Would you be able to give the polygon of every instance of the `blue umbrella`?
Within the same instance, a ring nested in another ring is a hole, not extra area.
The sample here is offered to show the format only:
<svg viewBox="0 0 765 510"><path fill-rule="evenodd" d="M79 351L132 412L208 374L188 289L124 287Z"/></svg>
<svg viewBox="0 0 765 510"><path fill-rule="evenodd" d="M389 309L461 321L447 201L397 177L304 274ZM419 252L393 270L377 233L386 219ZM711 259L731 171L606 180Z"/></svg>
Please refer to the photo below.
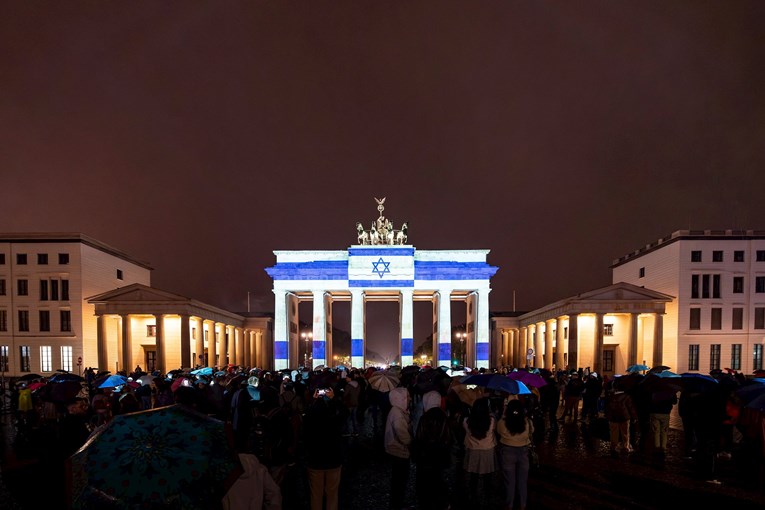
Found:
<svg viewBox="0 0 765 510"><path fill-rule="evenodd" d="M481 386L489 389L501 391L515 395L531 394L529 388L523 383L500 374L494 373L492 374L476 374L463 377L460 381L463 384Z"/></svg>
<svg viewBox="0 0 765 510"><path fill-rule="evenodd" d="M192 371L191 373L192 375L211 376L213 375L213 369L210 367L205 367Z"/></svg>
<svg viewBox="0 0 765 510"><path fill-rule="evenodd" d="M629 373L632 373L646 371L650 369L649 367L643 364L635 364L637 365L632 365L628 367L626 371Z"/></svg>
<svg viewBox="0 0 765 510"><path fill-rule="evenodd" d="M765 411L765 395L761 395L744 405L746 407L761 411Z"/></svg>
<svg viewBox="0 0 765 510"><path fill-rule="evenodd" d="M663 370L665 371L655 373L653 374L660 378L678 378L682 377L680 375L675 373L668 370Z"/></svg>
<svg viewBox="0 0 765 510"><path fill-rule="evenodd" d="M105 379L98 388L111 388L123 385L127 383L127 377L119 375L111 375Z"/></svg>

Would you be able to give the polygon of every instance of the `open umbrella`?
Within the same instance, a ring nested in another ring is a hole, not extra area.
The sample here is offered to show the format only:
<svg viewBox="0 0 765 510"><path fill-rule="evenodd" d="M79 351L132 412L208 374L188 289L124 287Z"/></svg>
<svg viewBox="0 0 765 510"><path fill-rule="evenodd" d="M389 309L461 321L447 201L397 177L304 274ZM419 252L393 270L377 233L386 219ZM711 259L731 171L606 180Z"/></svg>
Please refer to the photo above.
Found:
<svg viewBox="0 0 765 510"><path fill-rule="evenodd" d="M518 371L514 371L507 374L508 378L522 382L527 386L532 386L538 388L546 385L547 383L542 376L538 373L534 373L524 370L520 370Z"/></svg>
<svg viewBox="0 0 765 510"><path fill-rule="evenodd" d="M19 377L16 382L25 382L32 381L43 378L43 376L38 374L32 373Z"/></svg>
<svg viewBox="0 0 765 510"><path fill-rule="evenodd" d="M681 382L683 389L693 392L698 392L700 393L715 387L719 384L717 380L708 375L692 372L681 373Z"/></svg>
<svg viewBox="0 0 765 510"><path fill-rule="evenodd" d="M635 364L637 365L632 365L627 368L626 372L629 373L642 372L647 371L651 368L643 364Z"/></svg>
<svg viewBox="0 0 765 510"><path fill-rule="evenodd" d="M532 394L529 389L524 383L509 378L501 374L495 373L485 374L476 374L463 377L460 382L466 385L474 385L515 395Z"/></svg>
<svg viewBox="0 0 765 510"><path fill-rule="evenodd" d="M241 472L234 453L226 438L224 423L181 405L174 405L142 412L118 415L94 435L67 462L67 483L68 508L76 509L95 508L164 508L205 509L218 507L222 497Z"/></svg>
<svg viewBox="0 0 765 510"><path fill-rule="evenodd" d="M638 372L633 372L626 375L615 375L612 384L614 389L622 391L628 392L635 388L644 378L644 376Z"/></svg>
<svg viewBox="0 0 765 510"><path fill-rule="evenodd" d="M36 390L46 386L46 382L36 381L29 384L28 387L29 390L34 392Z"/></svg>
<svg viewBox="0 0 765 510"><path fill-rule="evenodd" d="M193 375L202 376L212 376L213 374L213 369L210 367L205 367L189 372Z"/></svg>
<svg viewBox="0 0 765 510"><path fill-rule="evenodd" d="M671 369L671 367L662 365L657 366L653 367L648 371L648 374L660 373Z"/></svg>
<svg viewBox="0 0 765 510"><path fill-rule="evenodd" d="M143 375L138 378L138 382L143 385L149 385L153 383L155 378L156 377L147 374Z"/></svg>
<svg viewBox="0 0 765 510"><path fill-rule="evenodd" d="M120 375L109 375L104 381L99 384L98 388L112 388L118 386L124 385L127 381L127 377Z"/></svg>
<svg viewBox="0 0 765 510"><path fill-rule="evenodd" d="M70 373L57 373L50 378L49 382L75 381L78 382L86 382L85 378L82 377L76 374Z"/></svg>
<svg viewBox="0 0 765 510"><path fill-rule="evenodd" d="M399 386L399 377L395 374L387 370L381 370L374 373L369 377L368 382L372 388L383 393L388 392Z"/></svg>

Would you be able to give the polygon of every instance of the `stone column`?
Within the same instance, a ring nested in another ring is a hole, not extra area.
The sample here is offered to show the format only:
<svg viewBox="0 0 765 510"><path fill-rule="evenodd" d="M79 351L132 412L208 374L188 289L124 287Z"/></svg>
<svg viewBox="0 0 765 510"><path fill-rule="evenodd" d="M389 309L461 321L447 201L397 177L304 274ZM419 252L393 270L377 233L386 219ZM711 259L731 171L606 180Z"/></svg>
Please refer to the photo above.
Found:
<svg viewBox="0 0 765 510"><path fill-rule="evenodd" d="M104 315L100 314L97 317L97 359L99 370L108 370L108 357L107 338L106 319Z"/></svg>
<svg viewBox="0 0 765 510"><path fill-rule="evenodd" d="M602 363L604 340L604 313L596 313L595 335L595 339L593 353L593 365L590 370L602 374Z"/></svg>
<svg viewBox="0 0 765 510"><path fill-rule="evenodd" d="M324 289L317 291L313 291L313 340L312 344L313 360L313 367L315 368L321 365L329 366L329 362L326 358L326 314Z"/></svg>
<svg viewBox="0 0 765 510"><path fill-rule="evenodd" d="M204 320L201 318L197 318L197 335L195 340L196 350L196 359L194 360L194 364L198 364L201 368L205 366L204 353Z"/></svg>
<svg viewBox="0 0 765 510"><path fill-rule="evenodd" d="M190 318L188 315L180 314L181 328L181 337L180 341L181 357L181 366L185 368L193 368L193 361L191 358L191 346L190 323Z"/></svg>
<svg viewBox="0 0 765 510"><path fill-rule="evenodd" d="M438 366L451 366L451 327L450 304L450 292L447 290L442 290L435 293L437 312L437 344L438 348L434 352L434 363L437 359Z"/></svg>
<svg viewBox="0 0 765 510"><path fill-rule="evenodd" d="M569 326L568 353L569 351L568 360L568 367L569 371L578 369L578 320L579 314L569 314Z"/></svg>
<svg viewBox="0 0 765 510"><path fill-rule="evenodd" d="M653 354L653 366L658 366L662 364L663 358L663 314L657 313L654 316L654 331Z"/></svg>
<svg viewBox="0 0 765 510"><path fill-rule="evenodd" d="M638 313L630 313L630 331L627 361L627 366L637 364L638 348Z"/></svg>
<svg viewBox="0 0 765 510"><path fill-rule="evenodd" d="M365 362L365 293L359 288L351 288L351 365L356 368L364 368Z"/></svg>
<svg viewBox="0 0 765 510"><path fill-rule="evenodd" d="M520 327L519 348L517 355L515 366L517 368L532 364L528 359L527 354L529 340L529 328L525 326Z"/></svg>
<svg viewBox="0 0 765 510"><path fill-rule="evenodd" d="M125 370L128 374L132 369L132 343L131 320L129 314L121 314L121 328L122 332L121 341L121 358L119 361L119 365L118 370Z"/></svg>
<svg viewBox="0 0 765 510"><path fill-rule="evenodd" d="M556 334L557 337L556 342L556 369L560 370L564 368L565 362L566 341L563 317L557 317Z"/></svg>
<svg viewBox="0 0 765 510"><path fill-rule="evenodd" d="M163 373L167 373L165 350L164 320L164 314L154 314L155 319L156 337L155 335L156 357L156 369Z"/></svg>
<svg viewBox="0 0 765 510"><path fill-rule="evenodd" d="M553 325L555 322L554 318L545 322L545 345L544 368L552 370L553 364L553 348L555 339Z"/></svg>
<svg viewBox="0 0 765 510"><path fill-rule="evenodd" d="M274 338L274 364L275 370L290 368L289 353L289 329L287 309L287 292L274 289L275 299Z"/></svg>
<svg viewBox="0 0 765 510"><path fill-rule="evenodd" d="M227 359L228 349L226 337L226 325L223 323L218 323L216 324L218 332L217 347L218 365L221 367L226 367L228 363Z"/></svg>
<svg viewBox="0 0 765 510"><path fill-rule="evenodd" d="M477 368L490 368L489 335L489 295L490 289L480 289L476 291L477 297L476 302L474 339L475 345L475 362L474 366Z"/></svg>
<svg viewBox="0 0 765 510"><path fill-rule="evenodd" d="M544 365L543 357L544 349L544 332L543 328L544 322L538 322L535 324L534 361L533 366L537 368L542 368Z"/></svg>
<svg viewBox="0 0 765 510"><path fill-rule="evenodd" d="M408 366L413 364L413 289L408 288L400 290L400 322L399 326L400 334L400 354L401 366Z"/></svg>

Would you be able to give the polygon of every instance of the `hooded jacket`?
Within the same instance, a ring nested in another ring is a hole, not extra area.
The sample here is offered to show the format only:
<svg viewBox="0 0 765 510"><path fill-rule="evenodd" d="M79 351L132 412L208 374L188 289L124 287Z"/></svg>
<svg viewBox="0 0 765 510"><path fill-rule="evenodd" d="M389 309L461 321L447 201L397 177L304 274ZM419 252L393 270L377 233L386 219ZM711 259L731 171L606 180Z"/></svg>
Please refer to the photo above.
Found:
<svg viewBox="0 0 765 510"><path fill-rule="evenodd" d="M410 421L408 405L409 397L407 388L399 387L390 391L389 398L391 406L386 422L384 439L385 447L385 451L391 455L402 458L410 458L410 453L409 447L412 441L411 425Z"/></svg>
<svg viewBox="0 0 765 510"><path fill-rule="evenodd" d="M239 459L244 472L240 476L227 492L222 501L223 510L281 510L282 506L281 490L269 473L267 468L259 462L256 455L240 453Z"/></svg>

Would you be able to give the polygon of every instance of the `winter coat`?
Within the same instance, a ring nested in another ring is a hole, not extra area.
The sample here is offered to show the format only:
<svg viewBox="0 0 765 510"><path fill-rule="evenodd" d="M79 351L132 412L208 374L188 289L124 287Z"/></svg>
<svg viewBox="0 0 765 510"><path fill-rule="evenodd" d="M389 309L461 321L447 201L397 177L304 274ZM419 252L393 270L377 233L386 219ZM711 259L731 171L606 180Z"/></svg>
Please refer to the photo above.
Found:
<svg viewBox="0 0 765 510"><path fill-rule="evenodd" d="M608 421L618 423L620 422L633 421L637 419L637 410L631 397L623 391L613 391L606 396L605 411L605 415Z"/></svg>
<svg viewBox="0 0 765 510"><path fill-rule="evenodd" d="M412 441L412 436L408 405L408 389L399 387L389 391L389 398L391 406L386 422L384 437L384 441L385 451L391 455L402 458L410 458L410 445Z"/></svg>
<svg viewBox="0 0 765 510"><path fill-rule="evenodd" d="M281 510L282 506L281 490L269 473L267 468L260 463L255 455L240 453L239 459L244 471L231 487L222 500L223 510Z"/></svg>

